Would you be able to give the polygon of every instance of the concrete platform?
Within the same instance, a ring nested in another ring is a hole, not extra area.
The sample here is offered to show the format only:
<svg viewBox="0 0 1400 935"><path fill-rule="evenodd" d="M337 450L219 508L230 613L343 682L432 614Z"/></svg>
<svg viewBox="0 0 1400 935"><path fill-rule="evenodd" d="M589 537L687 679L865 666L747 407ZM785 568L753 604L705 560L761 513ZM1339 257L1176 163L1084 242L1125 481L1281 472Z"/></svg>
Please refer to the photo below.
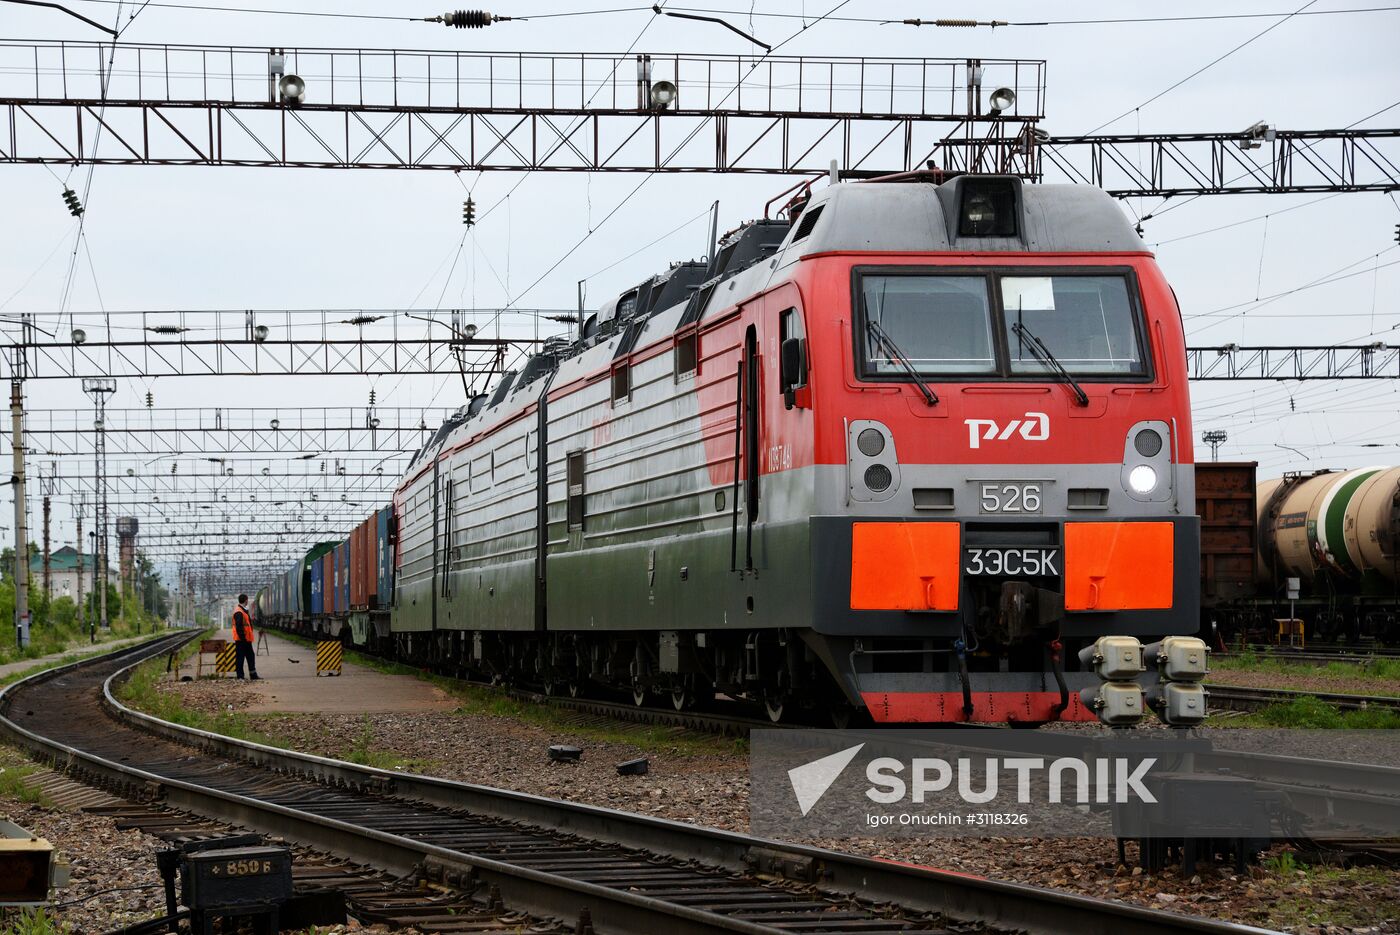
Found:
<svg viewBox="0 0 1400 935"><path fill-rule="evenodd" d="M345 661L340 676L316 675L314 648L294 643L271 633L266 633L267 651L258 653L256 663L261 680L253 684L261 698L241 709L251 713L377 713L451 710L458 704L449 694L427 682L408 676L390 675ZM215 637L231 640L233 635L227 630L217 633Z"/></svg>

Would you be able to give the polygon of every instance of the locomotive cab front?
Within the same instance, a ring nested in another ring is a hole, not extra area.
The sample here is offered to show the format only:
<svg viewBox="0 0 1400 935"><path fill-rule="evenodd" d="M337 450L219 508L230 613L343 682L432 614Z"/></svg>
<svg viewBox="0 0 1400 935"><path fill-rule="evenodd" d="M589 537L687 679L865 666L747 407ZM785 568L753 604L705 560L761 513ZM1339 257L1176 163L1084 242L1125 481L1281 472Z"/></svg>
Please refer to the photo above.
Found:
<svg viewBox="0 0 1400 935"><path fill-rule="evenodd" d="M1092 720L1119 697L1100 690L1095 648L1104 635L1142 642L1197 631L1198 539L1182 323L1171 290L1118 206L1101 191L1078 186L1024 186L1013 177L965 176L937 185L904 180L835 186L828 192L798 279L807 285L818 461L824 463L813 521L813 647L839 675L848 697L883 722ZM1165 704L1151 654L1138 682L1142 702Z"/></svg>

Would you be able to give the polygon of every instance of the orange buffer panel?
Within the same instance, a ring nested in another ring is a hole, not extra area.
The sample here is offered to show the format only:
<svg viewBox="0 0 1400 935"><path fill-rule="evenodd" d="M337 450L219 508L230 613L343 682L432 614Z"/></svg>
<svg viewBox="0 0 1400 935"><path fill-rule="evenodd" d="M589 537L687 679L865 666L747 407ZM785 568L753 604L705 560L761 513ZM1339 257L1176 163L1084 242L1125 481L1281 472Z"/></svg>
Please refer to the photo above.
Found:
<svg viewBox="0 0 1400 935"><path fill-rule="evenodd" d="M1172 523L1152 522L1065 523L1064 589L1066 610L1169 609L1173 604L1174 556L1173 529Z"/></svg>
<svg viewBox="0 0 1400 935"><path fill-rule="evenodd" d="M958 607L960 561L960 526L956 522L880 523L853 523L850 607L855 610L922 610L955 611Z"/></svg>

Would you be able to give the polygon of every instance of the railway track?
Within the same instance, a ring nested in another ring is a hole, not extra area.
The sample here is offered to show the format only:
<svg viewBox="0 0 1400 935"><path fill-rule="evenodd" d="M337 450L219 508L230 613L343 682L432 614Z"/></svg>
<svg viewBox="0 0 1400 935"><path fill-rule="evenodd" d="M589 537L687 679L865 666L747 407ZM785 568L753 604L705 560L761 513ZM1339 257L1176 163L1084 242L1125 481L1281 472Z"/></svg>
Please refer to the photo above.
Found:
<svg viewBox="0 0 1400 935"><path fill-rule="evenodd" d="M1339 694L1286 689L1252 688L1209 683L1207 687L1210 707L1246 711L1255 711L1272 705L1305 698L1314 698L1343 710L1359 710L1369 708L1380 708L1390 710L1400 710L1400 697L1386 696Z"/></svg>
<svg viewBox="0 0 1400 935"><path fill-rule="evenodd" d="M184 636L39 674L0 692L0 734L70 773L159 801L164 808L269 834L392 874L422 873L473 894L473 904L510 912L600 933L851 933L1028 931L1038 933L1247 933L1261 930L1020 885L901 865L479 786L400 774L257 745L163 722L119 705L110 684L142 658L168 651L190 636Z"/></svg>
<svg viewBox="0 0 1400 935"><path fill-rule="evenodd" d="M1400 661L1400 651L1360 650L1340 648L1329 650L1313 649L1305 651L1293 651L1274 647L1251 652L1249 656L1260 661L1307 665L1327 665L1333 663L1366 667L1381 662ZM1230 659L1239 658L1245 654L1235 651L1218 651L1212 654L1215 659Z"/></svg>

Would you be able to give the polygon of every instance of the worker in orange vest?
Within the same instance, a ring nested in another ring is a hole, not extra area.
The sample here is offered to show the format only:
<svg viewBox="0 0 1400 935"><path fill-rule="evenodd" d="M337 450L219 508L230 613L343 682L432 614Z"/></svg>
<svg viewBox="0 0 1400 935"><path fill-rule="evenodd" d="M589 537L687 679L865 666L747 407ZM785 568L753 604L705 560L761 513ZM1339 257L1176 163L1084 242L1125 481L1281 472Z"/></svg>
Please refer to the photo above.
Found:
<svg viewBox="0 0 1400 935"><path fill-rule="evenodd" d="M232 617L232 626L235 644L235 655L236 677L240 680L244 679L244 664L246 660L251 680L261 680L256 670L254 643L254 634L250 615L247 609L248 595L240 594L238 598L239 605L234 611Z"/></svg>

